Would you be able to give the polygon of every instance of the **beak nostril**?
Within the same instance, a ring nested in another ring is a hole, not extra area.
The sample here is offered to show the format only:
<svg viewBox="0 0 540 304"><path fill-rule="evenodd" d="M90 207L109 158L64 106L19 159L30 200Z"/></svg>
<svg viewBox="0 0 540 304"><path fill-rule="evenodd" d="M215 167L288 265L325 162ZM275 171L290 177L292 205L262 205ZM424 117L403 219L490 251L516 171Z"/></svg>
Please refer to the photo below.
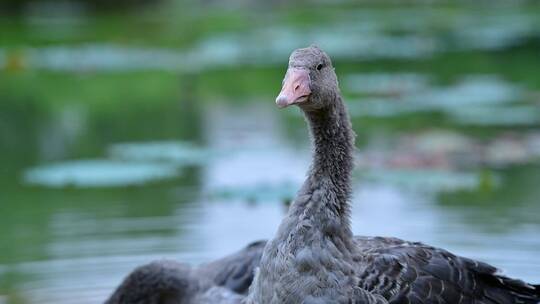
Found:
<svg viewBox="0 0 540 304"><path fill-rule="evenodd" d="M294 104L298 104L303 103L308 100L308 96L311 94L309 73L306 69L296 68L289 68L285 77L283 81L282 89L279 95L276 99L276 103L278 107L283 108Z"/></svg>

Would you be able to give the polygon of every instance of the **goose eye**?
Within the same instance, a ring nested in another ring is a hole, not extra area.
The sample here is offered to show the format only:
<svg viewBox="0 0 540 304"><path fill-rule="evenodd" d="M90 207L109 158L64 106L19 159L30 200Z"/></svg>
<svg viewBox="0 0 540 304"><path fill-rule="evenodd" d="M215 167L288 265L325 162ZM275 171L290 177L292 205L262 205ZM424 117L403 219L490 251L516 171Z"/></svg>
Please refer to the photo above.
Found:
<svg viewBox="0 0 540 304"><path fill-rule="evenodd" d="M316 68L316 69L320 71L322 69L323 65L322 64L318 64Z"/></svg>

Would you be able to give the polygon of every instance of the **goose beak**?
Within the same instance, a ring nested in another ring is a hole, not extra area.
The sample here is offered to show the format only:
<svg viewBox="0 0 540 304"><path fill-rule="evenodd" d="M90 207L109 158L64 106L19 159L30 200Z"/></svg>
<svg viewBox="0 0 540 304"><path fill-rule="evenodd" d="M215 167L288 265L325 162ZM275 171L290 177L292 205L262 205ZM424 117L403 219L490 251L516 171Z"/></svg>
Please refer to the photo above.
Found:
<svg viewBox="0 0 540 304"><path fill-rule="evenodd" d="M308 69L298 68L289 68L287 72L283 81L283 86L281 91L276 99L276 103L279 108L284 108L291 105L301 103L307 101L311 93L310 84L310 78Z"/></svg>

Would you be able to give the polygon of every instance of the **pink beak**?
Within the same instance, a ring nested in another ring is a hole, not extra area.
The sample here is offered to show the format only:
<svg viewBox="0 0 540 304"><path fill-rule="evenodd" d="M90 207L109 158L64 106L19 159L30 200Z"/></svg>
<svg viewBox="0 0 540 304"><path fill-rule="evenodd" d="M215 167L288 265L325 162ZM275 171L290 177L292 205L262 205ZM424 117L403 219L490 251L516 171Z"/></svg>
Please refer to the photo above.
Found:
<svg viewBox="0 0 540 304"><path fill-rule="evenodd" d="M306 101L311 93L310 84L310 78L308 69L296 68L289 68L285 76L282 89L280 93L276 99L276 103L278 107L283 108L291 105L300 103Z"/></svg>

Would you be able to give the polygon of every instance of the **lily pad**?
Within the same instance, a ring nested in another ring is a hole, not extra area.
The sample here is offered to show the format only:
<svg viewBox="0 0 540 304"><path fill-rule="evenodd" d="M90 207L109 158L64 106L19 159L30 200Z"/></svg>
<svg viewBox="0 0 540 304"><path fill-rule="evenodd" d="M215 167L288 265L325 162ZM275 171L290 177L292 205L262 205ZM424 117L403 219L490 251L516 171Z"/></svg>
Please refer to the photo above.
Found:
<svg viewBox="0 0 540 304"><path fill-rule="evenodd" d="M376 95L387 95L391 96L407 94L411 94L419 91L426 90L429 86L429 77L420 74L410 73L373 73L371 74L351 74L345 77L344 84L348 90L357 93Z"/></svg>
<svg viewBox="0 0 540 304"><path fill-rule="evenodd" d="M116 187L145 184L149 182L171 178L178 176L180 172L175 168L167 164L154 163L148 162L128 162L94 159L96 160L83 160L67 161L62 163L48 164L29 169L23 174L24 182L30 184L56 188L66 187L70 186L83 188L102 187Z"/></svg>
<svg viewBox="0 0 540 304"><path fill-rule="evenodd" d="M206 150L189 143L176 141L153 141L149 142L143 142L121 143L111 145L108 151L111 158L134 161L159 161L172 163L178 165L197 165L207 163L213 154Z"/></svg>
<svg viewBox="0 0 540 304"><path fill-rule="evenodd" d="M252 186L234 187L226 187L215 189L210 195L211 198L222 199L231 199L231 198L244 200L251 202L266 202L283 201L281 202L291 201L295 196L300 186L300 184L288 182L283 183L269 184L260 184Z"/></svg>
<svg viewBox="0 0 540 304"><path fill-rule="evenodd" d="M422 169L414 170L410 169L402 170L390 170L379 168L378 169L362 172L362 176L368 181L381 182L415 190L436 192L443 191L452 191L464 189L475 189L479 187L481 182L480 175L474 172L463 172L444 170L438 170Z"/></svg>
<svg viewBox="0 0 540 304"><path fill-rule="evenodd" d="M461 124L478 125L486 125L490 126L497 125L534 125L540 123L540 110L537 106L523 105L514 105L512 106L490 107L467 107L465 108L457 107L448 111L453 120Z"/></svg>
<svg viewBox="0 0 540 304"><path fill-rule="evenodd" d="M158 48L139 48L110 44L86 44L79 46L56 46L26 49L23 54L25 59L30 67L35 68L64 71L99 70L106 71L150 70L178 70L182 68L184 58L182 53L178 51Z"/></svg>
<svg viewBox="0 0 540 304"><path fill-rule="evenodd" d="M423 84L412 85L413 81L409 78L409 87L414 88L409 90L402 88L397 96L371 97L350 102L350 111L353 116L390 117L406 114L424 112L441 112L446 114L457 123L462 124L489 125L532 125L540 123L540 110L531 105L516 103L524 96L522 87L507 82L500 78L492 75L476 75L464 77L454 85L443 87L428 87ZM357 91L374 92L398 92L393 87L400 86L392 83L399 82L401 73L394 76L387 76L387 82L381 81L380 87L370 87L368 80L366 87L358 86ZM350 82L351 88L359 84ZM352 76L354 80L357 76Z"/></svg>

